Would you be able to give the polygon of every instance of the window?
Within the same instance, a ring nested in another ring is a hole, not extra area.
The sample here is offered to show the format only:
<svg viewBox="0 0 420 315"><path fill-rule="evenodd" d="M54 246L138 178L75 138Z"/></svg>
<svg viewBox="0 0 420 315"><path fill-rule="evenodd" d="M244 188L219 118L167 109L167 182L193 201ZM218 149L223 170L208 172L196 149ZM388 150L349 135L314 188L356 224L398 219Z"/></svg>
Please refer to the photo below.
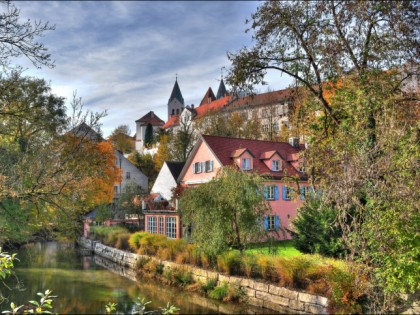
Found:
<svg viewBox="0 0 420 315"><path fill-rule="evenodd" d="M213 170L213 161L211 160L207 161L205 163L205 172L212 172Z"/></svg>
<svg viewBox="0 0 420 315"><path fill-rule="evenodd" d="M160 234L164 234L164 218L163 216L159 216L158 219L158 233Z"/></svg>
<svg viewBox="0 0 420 315"><path fill-rule="evenodd" d="M193 172L194 174L198 173L201 173L202 171L202 162L197 162L193 164Z"/></svg>
<svg viewBox="0 0 420 315"><path fill-rule="evenodd" d="M282 194L283 200L291 200L292 188L287 186L283 186L282 190Z"/></svg>
<svg viewBox="0 0 420 315"><path fill-rule="evenodd" d="M312 187L308 186L301 186L300 189L301 195L300 193L300 198L301 200L305 200L311 193L314 194L314 191Z"/></svg>
<svg viewBox="0 0 420 315"><path fill-rule="evenodd" d="M157 228L156 225L156 217L154 216L148 216L147 219L148 219L147 222L148 223L147 227L147 231L151 233L155 233L157 232L156 229Z"/></svg>
<svg viewBox="0 0 420 315"><path fill-rule="evenodd" d="M130 179L131 177L131 176L130 172L126 172L126 179Z"/></svg>
<svg viewBox="0 0 420 315"><path fill-rule="evenodd" d="M275 132L279 132L279 124L280 123L276 122L274 123L273 124L273 129Z"/></svg>
<svg viewBox="0 0 420 315"><path fill-rule="evenodd" d="M272 171L276 171L276 172L280 171L280 160L272 160Z"/></svg>
<svg viewBox="0 0 420 315"><path fill-rule="evenodd" d="M277 215L269 215L264 217L264 229L267 230L272 231L281 229L280 228L280 217Z"/></svg>
<svg viewBox="0 0 420 315"><path fill-rule="evenodd" d="M176 237L176 217L167 217L166 220L166 236L169 238L175 239Z"/></svg>
<svg viewBox="0 0 420 315"><path fill-rule="evenodd" d="M118 186L114 186L114 193L117 194L118 192Z"/></svg>
<svg viewBox="0 0 420 315"><path fill-rule="evenodd" d="M176 114L175 113L175 109L172 109L172 115Z"/></svg>
<svg viewBox="0 0 420 315"><path fill-rule="evenodd" d="M178 116L179 112L179 109L176 109L176 113Z"/></svg>
<svg viewBox="0 0 420 315"><path fill-rule="evenodd" d="M244 170L249 170L251 169L251 165L250 161L251 162L249 158L244 158L243 160L242 158L242 162L241 169Z"/></svg>
<svg viewBox="0 0 420 315"><path fill-rule="evenodd" d="M300 172L304 173L305 171L305 163L303 161L299 161L299 170L298 168L299 172Z"/></svg>
<svg viewBox="0 0 420 315"><path fill-rule="evenodd" d="M265 186L264 187L264 198L267 200L276 200L280 199L278 197L279 194L278 191L278 187L275 185L267 185Z"/></svg>

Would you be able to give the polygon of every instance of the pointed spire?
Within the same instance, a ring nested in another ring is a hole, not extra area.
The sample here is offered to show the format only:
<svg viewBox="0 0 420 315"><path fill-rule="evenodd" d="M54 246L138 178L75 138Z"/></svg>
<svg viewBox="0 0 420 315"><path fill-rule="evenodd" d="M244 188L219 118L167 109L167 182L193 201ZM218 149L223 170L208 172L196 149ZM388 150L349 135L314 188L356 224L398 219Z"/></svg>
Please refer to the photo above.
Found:
<svg viewBox="0 0 420 315"><path fill-rule="evenodd" d="M216 97L216 99L219 99L225 96L227 93L225 85L224 86L223 76L221 76L221 79L218 90Z"/></svg>
<svg viewBox="0 0 420 315"><path fill-rule="evenodd" d="M177 99L181 104L184 104L184 100L180 89L177 80L177 74L176 76L176 80L170 97L168 103L170 103L173 99Z"/></svg>

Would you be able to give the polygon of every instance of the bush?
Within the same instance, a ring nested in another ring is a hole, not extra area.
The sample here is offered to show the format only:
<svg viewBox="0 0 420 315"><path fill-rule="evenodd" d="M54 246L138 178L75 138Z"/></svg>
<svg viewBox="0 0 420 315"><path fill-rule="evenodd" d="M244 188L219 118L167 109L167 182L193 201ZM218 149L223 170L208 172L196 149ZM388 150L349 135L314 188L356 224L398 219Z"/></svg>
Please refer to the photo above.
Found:
<svg viewBox="0 0 420 315"><path fill-rule="evenodd" d="M224 252L217 256L217 263L218 271L224 272L228 274L228 275L239 274L240 268L241 259L241 255L239 251L235 250L230 250L232 251Z"/></svg>
<svg viewBox="0 0 420 315"><path fill-rule="evenodd" d="M313 254L318 253L324 256L333 257L340 257L346 254L347 250L341 240L342 234L342 230L336 223L337 210L323 205L320 198L307 198L303 206L298 209L297 216L293 221L293 225L295 229L292 233L296 248L305 253L309 253Z"/></svg>
<svg viewBox="0 0 420 315"><path fill-rule="evenodd" d="M136 252L139 250L140 245L139 243L142 238L149 233L146 232L138 232L131 234L129 241L129 245L132 250Z"/></svg>
<svg viewBox="0 0 420 315"><path fill-rule="evenodd" d="M115 246L117 249L124 250L129 250L130 246L129 247L129 242L128 242L131 235L130 233L122 233L117 235L117 240Z"/></svg>
<svg viewBox="0 0 420 315"><path fill-rule="evenodd" d="M316 267L318 263L312 258L305 256L299 256L292 259L279 258L275 260L275 272L280 285L300 289L305 289L310 282L309 276Z"/></svg>
<svg viewBox="0 0 420 315"><path fill-rule="evenodd" d="M191 272L181 268L174 268L172 271L172 277L173 283L175 283L182 287L193 283L192 273Z"/></svg>
<svg viewBox="0 0 420 315"><path fill-rule="evenodd" d="M153 255L155 255L160 247L162 247L167 240L166 236L159 234L154 234L146 233L139 241L139 246L140 244L139 250L138 252L142 254Z"/></svg>
<svg viewBox="0 0 420 315"><path fill-rule="evenodd" d="M227 297L229 290L228 284L226 283L224 283L216 287L211 291L210 292L208 296L211 298L218 300L222 300Z"/></svg>
<svg viewBox="0 0 420 315"><path fill-rule="evenodd" d="M94 235L93 238L109 246L115 247L118 237L119 234L125 234L129 232L126 228L119 226L92 226L91 229L91 233Z"/></svg>
<svg viewBox="0 0 420 315"><path fill-rule="evenodd" d="M274 264L274 260L273 256L265 255L258 255L256 260L257 262L257 270L260 276L265 280L271 280L273 272Z"/></svg>
<svg viewBox="0 0 420 315"><path fill-rule="evenodd" d="M246 254L242 256L241 262L241 266L240 266L242 274L246 275L249 279L250 278L256 273L256 267L257 267L256 263L256 259L254 255L253 255Z"/></svg>
<svg viewBox="0 0 420 315"><path fill-rule="evenodd" d="M216 279L218 278L214 278L212 279L208 279L205 284L204 283L201 287L201 291L205 293L209 293L208 292L213 290L217 285L218 280Z"/></svg>

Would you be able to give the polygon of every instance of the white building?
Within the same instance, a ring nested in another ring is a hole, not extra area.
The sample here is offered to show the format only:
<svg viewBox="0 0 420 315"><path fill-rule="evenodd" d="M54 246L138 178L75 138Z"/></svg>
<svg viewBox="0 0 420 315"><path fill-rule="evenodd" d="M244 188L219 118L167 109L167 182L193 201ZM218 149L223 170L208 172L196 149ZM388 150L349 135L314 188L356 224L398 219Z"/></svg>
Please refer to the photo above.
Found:
<svg viewBox="0 0 420 315"><path fill-rule="evenodd" d="M159 129L166 123L158 117L153 111L151 111L139 119L135 121L136 123L136 137L135 148L138 152L142 153L145 147L145 142L146 130L148 125L151 125L154 134L158 129Z"/></svg>
<svg viewBox="0 0 420 315"><path fill-rule="evenodd" d="M185 163L183 162L165 161L151 190L151 193L160 194L165 200L170 201L172 200L172 193L173 195L172 189L177 186L177 179Z"/></svg>

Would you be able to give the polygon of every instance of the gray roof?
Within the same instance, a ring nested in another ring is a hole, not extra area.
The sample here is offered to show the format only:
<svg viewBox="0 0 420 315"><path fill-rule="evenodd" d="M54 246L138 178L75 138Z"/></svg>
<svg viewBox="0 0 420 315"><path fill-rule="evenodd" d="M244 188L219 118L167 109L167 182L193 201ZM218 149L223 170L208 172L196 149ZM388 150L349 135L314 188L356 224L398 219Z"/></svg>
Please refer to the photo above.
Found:
<svg viewBox="0 0 420 315"><path fill-rule="evenodd" d="M171 173L175 179L176 180L181 172L185 164L185 162L171 161L165 161Z"/></svg>
<svg viewBox="0 0 420 315"><path fill-rule="evenodd" d="M184 100L178 84L177 79L176 79L171 95L169 99L168 103L172 101L173 99L177 99L181 104L184 104Z"/></svg>
<svg viewBox="0 0 420 315"><path fill-rule="evenodd" d="M224 84L223 78L222 78L220 83L219 86L217 94L216 99L219 99L225 96L227 92L226 89L225 85Z"/></svg>

